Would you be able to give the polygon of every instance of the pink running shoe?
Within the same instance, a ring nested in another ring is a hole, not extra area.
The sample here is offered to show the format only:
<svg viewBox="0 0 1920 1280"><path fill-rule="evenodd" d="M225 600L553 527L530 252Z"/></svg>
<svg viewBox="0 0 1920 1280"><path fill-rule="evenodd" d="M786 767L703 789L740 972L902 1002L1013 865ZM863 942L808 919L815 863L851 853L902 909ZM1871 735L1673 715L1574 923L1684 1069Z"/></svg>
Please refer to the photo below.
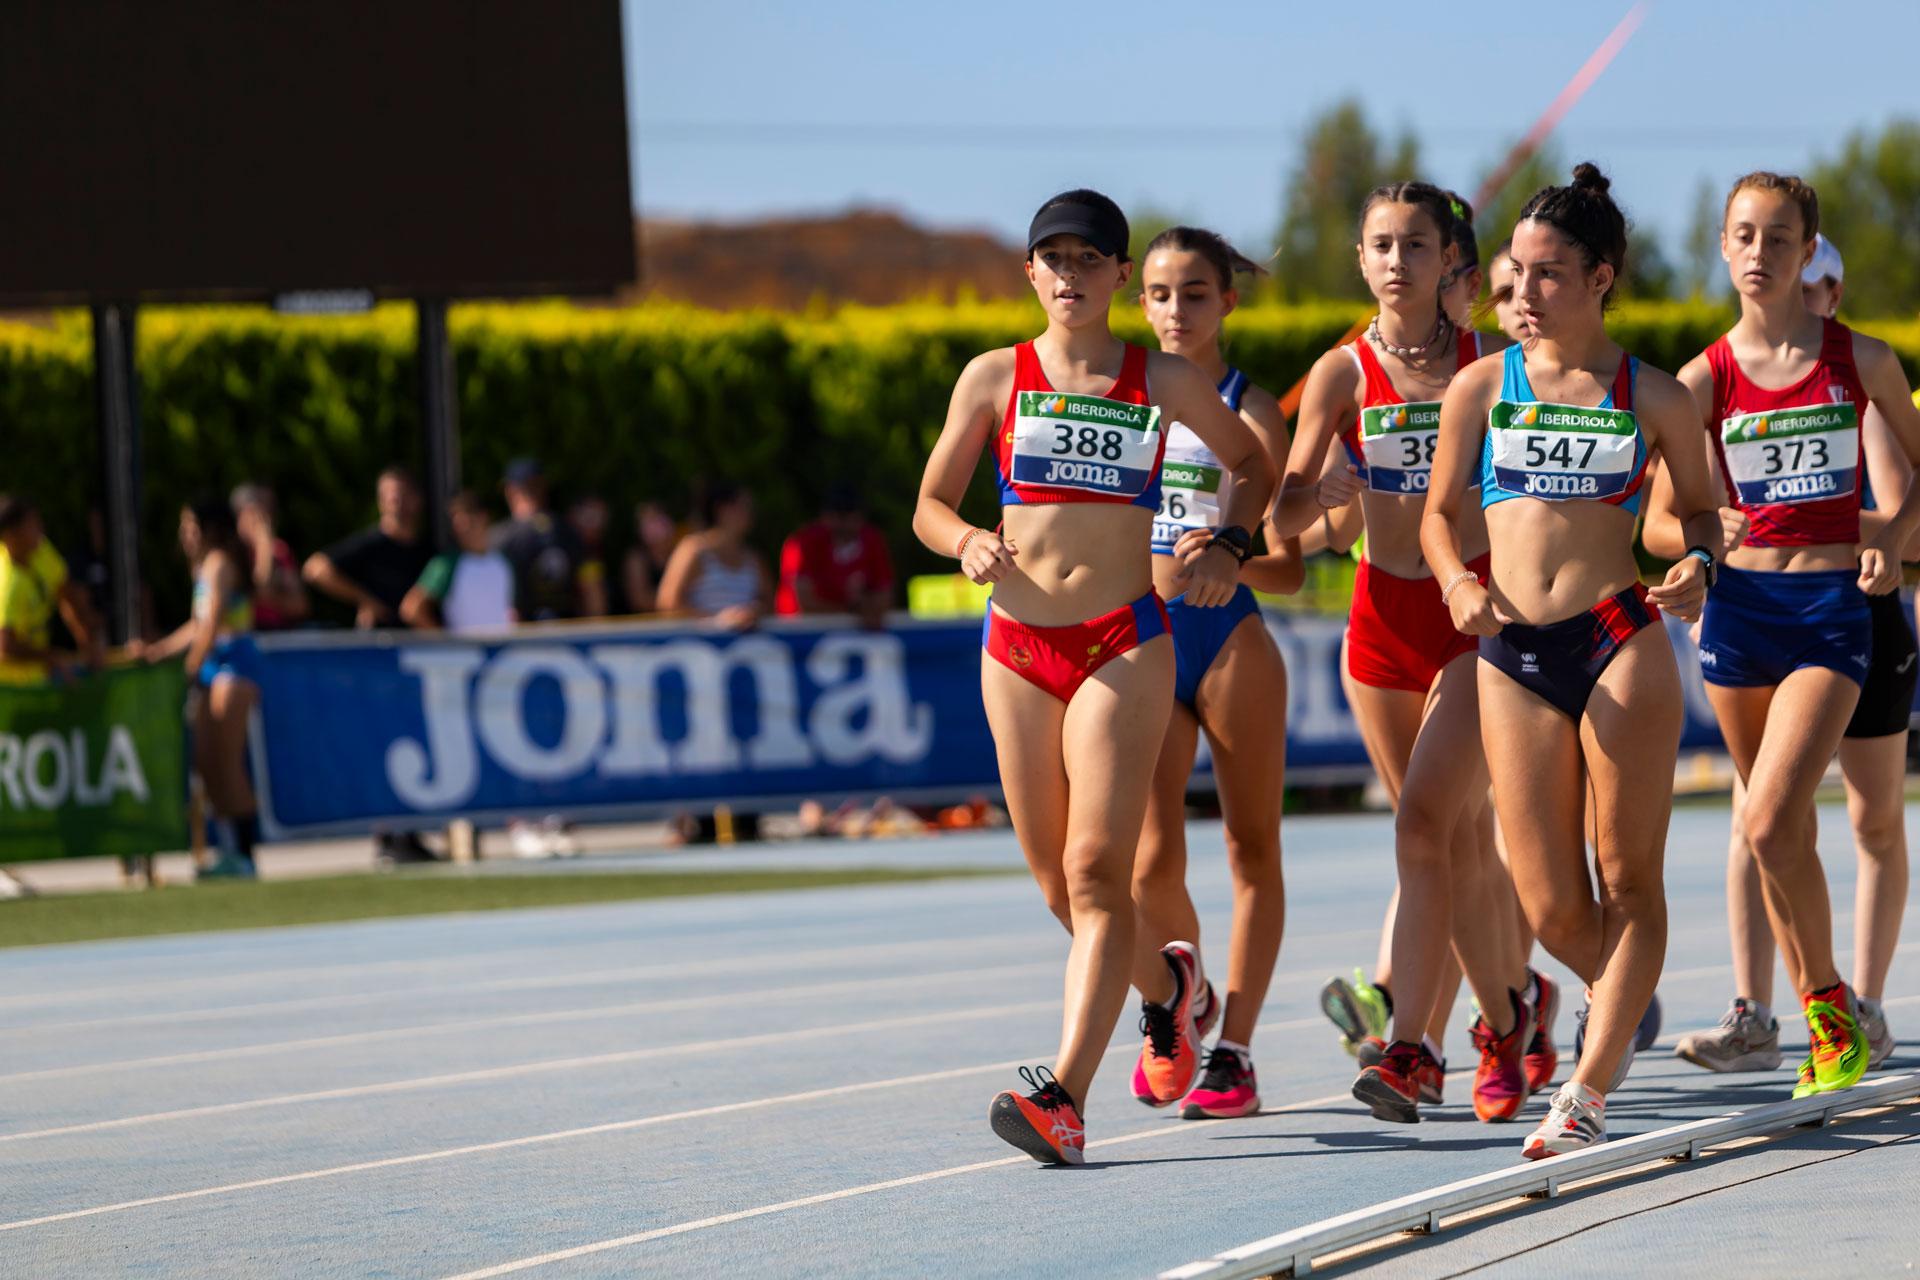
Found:
<svg viewBox="0 0 1920 1280"><path fill-rule="evenodd" d="M1181 1110L1182 1119L1235 1118L1256 1114L1261 1107L1255 1072L1249 1057L1234 1049L1217 1047L1209 1054L1202 1080L1187 1096Z"/></svg>
<svg viewBox="0 0 1920 1280"><path fill-rule="evenodd" d="M1171 1105L1187 1093L1198 1073L1201 1032L1194 1022L1193 1007L1197 1002L1199 961L1193 944L1175 940L1160 951L1175 978L1175 993L1169 1005L1163 1006L1142 1000L1140 1028L1145 1038L1131 1081L1133 1095L1143 1104L1157 1108Z"/></svg>

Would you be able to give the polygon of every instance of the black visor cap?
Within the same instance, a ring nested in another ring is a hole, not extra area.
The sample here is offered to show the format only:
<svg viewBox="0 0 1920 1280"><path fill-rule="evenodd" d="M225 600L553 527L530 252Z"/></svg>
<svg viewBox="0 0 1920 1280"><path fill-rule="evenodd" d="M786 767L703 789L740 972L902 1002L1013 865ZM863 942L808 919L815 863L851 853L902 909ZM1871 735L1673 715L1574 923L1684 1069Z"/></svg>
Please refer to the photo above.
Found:
<svg viewBox="0 0 1920 1280"><path fill-rule="evenodd" d="M1113 210L1082 202L1064 202L1049 206L1036 215L1030 226L1028 240L1029 255L1043 241L1055 235L1072 234L1081 237L1104 255L1119 257L1127 253L1129 229L1125 218Z"/></svg>

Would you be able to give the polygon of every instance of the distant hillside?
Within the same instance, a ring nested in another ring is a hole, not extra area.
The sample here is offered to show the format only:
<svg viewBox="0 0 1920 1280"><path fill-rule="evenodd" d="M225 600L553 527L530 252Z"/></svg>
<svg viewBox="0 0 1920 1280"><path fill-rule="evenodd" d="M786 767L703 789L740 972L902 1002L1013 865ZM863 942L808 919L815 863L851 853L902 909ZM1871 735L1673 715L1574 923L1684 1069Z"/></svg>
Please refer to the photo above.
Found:
<svg viewBox="0 0 1920 1280"><path fill-rule="evenodd" d="M797 311L815 299L881 305L929 297L951 298L965 290L985 299L1025 296L1030 291L1020 267L1019 249L980 232L928 230L886 210L856 210L837 216L730 223L699 223L654 219L635 220L641 263L640 286L622 299L669 299L718 308L765 307Z"/></svg>

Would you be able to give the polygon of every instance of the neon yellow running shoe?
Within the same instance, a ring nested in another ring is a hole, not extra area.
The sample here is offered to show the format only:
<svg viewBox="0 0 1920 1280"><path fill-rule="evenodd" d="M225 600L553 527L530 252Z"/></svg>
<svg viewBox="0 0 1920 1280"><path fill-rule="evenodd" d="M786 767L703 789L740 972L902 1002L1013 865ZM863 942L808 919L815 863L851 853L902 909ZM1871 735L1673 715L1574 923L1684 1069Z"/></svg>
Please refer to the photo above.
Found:
<svg viewBox="0 0 1920 1280"><path fill-rule="evenodd" d="M1813 1057L1810 1053L1799 1067L1796 1084L1791 1097L1796 1100L1809 1096L1818 1091L1815 1074Z"/></svg>
<svg viewBox="0 0 1920 1280"><path fill-rule="evenodd" d="M1389 1021L1388 1004L1380 989L1367 980L1363 970L1356 967L1352 984L1342 977L1332 978L1322 990L1320 1001L1323 1012L1341 1033L1342 1047L1350 1054L1356 1054L1361 1044L1370 1037L1384 1037Z"/></svg>
<svg viewBox="0 0 1920 1280"><path fill-rule="evenodd" d="M1814 1079L1813 1093L1845 1089L1857 1083L1867 1071L1871 1047L1855 1016L1851 992L1842 986L1840 1003L1817 999L1806 1000L1804 1013L1809 1026Z"/></svg>

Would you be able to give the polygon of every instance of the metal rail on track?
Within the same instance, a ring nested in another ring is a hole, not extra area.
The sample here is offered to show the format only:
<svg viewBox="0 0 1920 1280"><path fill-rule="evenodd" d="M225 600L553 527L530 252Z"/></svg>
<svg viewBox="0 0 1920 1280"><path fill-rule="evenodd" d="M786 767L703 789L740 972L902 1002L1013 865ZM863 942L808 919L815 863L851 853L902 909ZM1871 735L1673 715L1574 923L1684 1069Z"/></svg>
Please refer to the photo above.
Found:
<svg viewBox="0 0 1920 1280"><path fill-rule="evenodd" d="M1848 1090L1758 1106L1610 1142L1579 1152L1500 1170L1381 1203L1259 1240L1162 1273L1159 1280L1244 1280L1271 1275L1305 1276L1310 1273L1314 1258L1405 1232L1437 1233L1446 1218L1519 1197L1556 1198L1564 1185L1663 1159L1694 1160L1705 1150L1743 1138L1782 1133L1804 1126L1829 1124L1838 1116L1920 1097L1920 1072L1864 1082Z"/></svg>

